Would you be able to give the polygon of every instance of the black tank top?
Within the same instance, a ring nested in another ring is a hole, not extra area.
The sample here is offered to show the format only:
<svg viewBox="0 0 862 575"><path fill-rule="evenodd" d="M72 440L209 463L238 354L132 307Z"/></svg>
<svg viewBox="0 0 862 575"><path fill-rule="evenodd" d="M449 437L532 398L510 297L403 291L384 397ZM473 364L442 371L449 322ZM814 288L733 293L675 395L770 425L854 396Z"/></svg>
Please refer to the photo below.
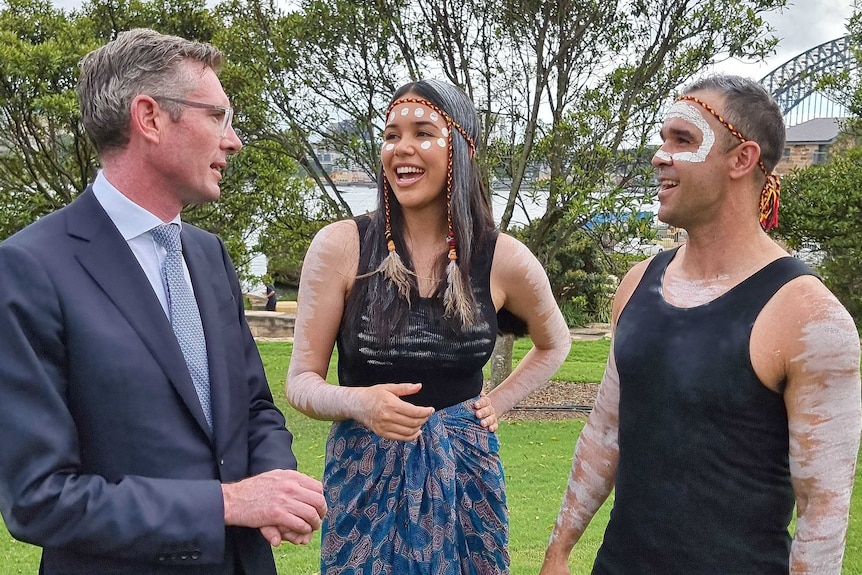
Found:
<svg viewBox="0 0 862 575"><path fill-rule="evenodd" d="M368 386L380 383L423 383L420 393L401 398L414 404L442 409L474 397L481 392L483 384L483 368L492 354L497 332L497 317L490 290L490 272L497 236L496 232L487 235L486 245L478 246L472 262L471 283L477 303L480 319L477 325L456 330L444 329L443 306L441 297L419 297L415 292L411 297L411 308L403 329L388 341L378 341L369 328L369 317L365 314L343 318L337 341L339 384L345 386ZM362 251L370 218L358 216L355 220L359 231L359 244ZM355 322L350 330L343 329L346 322ZM344 333L357 334L346 341ZM366 301L364 308L375 304L371 301ZM370 270L359 270L360 275Z"/></svg>
<svg viewBox="0 0 862 575"><path fill-rule="evenodd" d="M790 256L775 260L720 297L704 305L691 308L677 308L664 301L661 288L664 273L677 250L657 254L621 314L615 336L614 351L620 379L619 434L620 455L613 510L592 573L606 575L753 575L788 574L790 541L788 527L795 502L789 472L787 416L782 395L769 390L758 379L751 364L749 342L753 324L766 303L785 283L801 275L814 275L808 267Z"/></svg>

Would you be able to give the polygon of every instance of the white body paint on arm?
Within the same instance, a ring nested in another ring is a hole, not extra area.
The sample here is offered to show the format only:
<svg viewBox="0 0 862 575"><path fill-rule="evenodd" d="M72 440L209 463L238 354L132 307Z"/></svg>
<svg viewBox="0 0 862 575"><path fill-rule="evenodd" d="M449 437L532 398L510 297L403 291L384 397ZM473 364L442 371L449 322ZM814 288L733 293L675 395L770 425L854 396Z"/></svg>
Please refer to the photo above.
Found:
<svg viewBox="0 0 862 575"><path fill-rule="evenodd" d="M791 551L791 574L796 575L840 575L844 551L850 502L862 427L862 400L859 371L860 353L859 338L852 320L844 308L831 297L814 310L815 318L803 327L800 352L790 359L791 370L785 393L789 421L791 474L797 499L797 525Z"/></svg>
<svg viewBox="0 0 862 575"><path fill-rule="evenodd" d="M491 271L491 282L492 296L497 308L505 307L516 316L527 323L529 334L534 346L525 356L511 374L488 395L498 417L507 412L531 392L546 384L558 369L567 356L571 346L571 335L552 293L545 271L532 253L521 243L509 236L501 233L498 239Z"/></svg>

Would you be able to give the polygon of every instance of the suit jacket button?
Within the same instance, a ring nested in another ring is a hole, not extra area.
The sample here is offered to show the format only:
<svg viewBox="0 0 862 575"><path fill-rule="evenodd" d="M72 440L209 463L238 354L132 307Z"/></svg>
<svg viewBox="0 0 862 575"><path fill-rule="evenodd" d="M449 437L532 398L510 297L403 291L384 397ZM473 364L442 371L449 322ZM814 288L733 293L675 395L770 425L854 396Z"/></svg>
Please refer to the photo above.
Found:
<svg viewBox="0 0 862 575"><path fill-rule="evenodd" d="M184 561L189 559L189 555L185 553L182 553L179 558Z"/></svg>
<svg viewBox="0 0 862 575"><path fill-rule="evenodd" d="M201 555L199 551L194 551L190 556L192 560L196 560L200 558Z"/></svg>
<svg viewBox="0 0 862 575"><path fill-rule="evenodd" d="M220 459L219 463L221 464L219 465L224 465L224 459Z"/></svg>

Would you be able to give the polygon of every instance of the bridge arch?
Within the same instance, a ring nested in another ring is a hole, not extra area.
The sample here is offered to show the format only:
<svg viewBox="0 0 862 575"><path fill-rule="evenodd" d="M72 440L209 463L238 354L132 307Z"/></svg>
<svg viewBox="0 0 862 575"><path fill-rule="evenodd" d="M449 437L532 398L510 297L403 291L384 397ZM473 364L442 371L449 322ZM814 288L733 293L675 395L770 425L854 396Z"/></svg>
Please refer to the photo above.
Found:
<svg viewBox="0 0 862 575"><path fill-rule="evenodd" d="M816 46L789 60L759 80L772 94L780 105L788 126L819 117L831 117L842 116L846 114L845 108L817 90L817 80L823 73L859 70L859 63L851 48L851 39L849 35Z"/></svg>

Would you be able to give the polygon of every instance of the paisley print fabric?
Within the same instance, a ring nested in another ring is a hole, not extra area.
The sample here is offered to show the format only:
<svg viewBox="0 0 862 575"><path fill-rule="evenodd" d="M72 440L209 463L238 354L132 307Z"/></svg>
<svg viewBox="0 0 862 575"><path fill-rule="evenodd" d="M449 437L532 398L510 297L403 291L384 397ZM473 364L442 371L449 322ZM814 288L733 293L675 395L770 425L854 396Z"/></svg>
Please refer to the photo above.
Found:
<svg viewBox="0 0 862 575"><path fill-rule="evenodd" d="M499 458L497 437L480 426L471 408L474 398L434 413L425 424L420 437L411 443L381 438L353 419L334 423L328 439L323 483L329 509L322 530L321 575L508 575L508 522L503 471Z"/></svg>

